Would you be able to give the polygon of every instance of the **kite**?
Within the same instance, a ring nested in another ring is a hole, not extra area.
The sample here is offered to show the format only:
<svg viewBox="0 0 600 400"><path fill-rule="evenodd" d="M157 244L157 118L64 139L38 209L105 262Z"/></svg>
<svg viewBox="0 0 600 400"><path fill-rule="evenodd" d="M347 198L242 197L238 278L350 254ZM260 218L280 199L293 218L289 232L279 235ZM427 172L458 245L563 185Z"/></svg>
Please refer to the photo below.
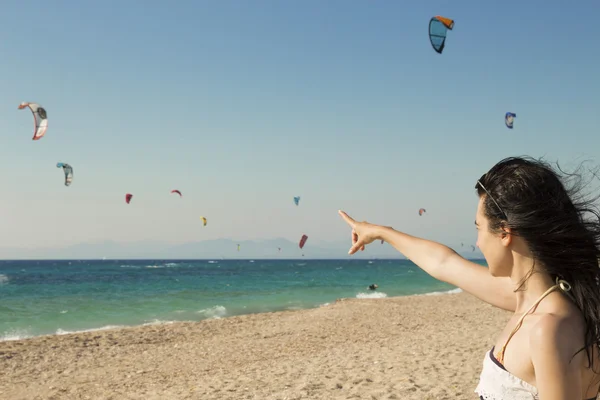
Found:
<svg viewBox="0 0 600 400"><path fill-rule="evenodd" d="M18 109L23 109L27 107L30 109L33 114L34 120L34 134L32 140L38 140L42 138L45 134L48 126L47 113L45 109L38 104L35 103L23 102L18 106Z"/></svg>
<svg viewBox="0 0 600 400"><path fill-rule="evenodd" d="M446 36L448 30L452 30L455 22L451 19L440 16L436 16L431 19L429 25L429 34L430 42L433 48L437 53L442 54L445 46Z"/></svg>
<svg viewBox="0 0 600 400"><path fill-rule="evenodd" d="M513 129L514 118L516 117L516 114L509 112L508 111L505 115L505 123L508 129Z"/></svg>
<svg viewBox="0 0 600 400"><path fill-rule="evenodd" d="M308 238L308 236L304 234L303 234L300 240L299 244L299 248L302 249L304 246Z"/></svg>
<svg viewBox="0 0 600 400"><path fill-rule="evenodd" d="M60 163L60 162L55 166L58 168L63 168L63 170L65 177L65 186L69 186L72 182L73 178L73 169L69 164L65 163Z"/></svg>
<svg viewBox="0 0 600 400"><path fill-rule="evenodd" d="M172 190L171 193L175 193L179 194L180 197L182 197L182 195L180 191L178 190Z"/></svg>
<svg viewBox="0 0 600 400"><path fill-rule="evenodd" d="M133 196L132 194L127 193L125 197L125 199L127 203L128 204L129 204Z"/></svg>
<svg viewBox="0 0 600 400"><path fill-rule="evenodd" d="M205 217L201 216L200 218L203 222L203 226L206 226L207 224L207 219Z"/></svg>
<svg viewBox="0 0 600 400"><path fill-rule="evenodd" d="M296 196L292 199L294 199L294 202L297 207L299 205L300 197L300 196Z"/></svg>
<svg viewBox="0 0 600 400"><path fill-rule="evenodd" d="M420 208L419 211L419 215L421 216L427 211L423 208Z"/></svg>

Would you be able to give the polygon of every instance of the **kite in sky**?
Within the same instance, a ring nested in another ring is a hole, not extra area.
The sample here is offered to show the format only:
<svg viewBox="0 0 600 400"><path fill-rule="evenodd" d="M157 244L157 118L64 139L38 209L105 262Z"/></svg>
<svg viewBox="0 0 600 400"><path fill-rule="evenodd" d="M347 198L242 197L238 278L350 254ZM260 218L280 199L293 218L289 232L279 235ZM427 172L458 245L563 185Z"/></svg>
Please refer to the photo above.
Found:
<svg viewBox="0 0 600 400"><path fill-rule="evenodd" d="M508 129L513 129L514 118L516 117L516 114L509 112L508 111L505 115L505 123Z"/></svg>
<svg viewBox="0 0 600 400"><path fill-rule="evenodd" d="M64 181L65 186L69 186L72 182L73 176L73 169L69 164L65 163L60 163L60 162L56 164L57 168L62 168L65 176L65 183Z"/></svg>
<svg viewBox="0 0 600 400"><path fill-rule="evenodd" d="M302 249L304 246L308 238L308 236L304 234L303 234L300 240L299 244L299 248Z"/></svg>
<svg viewBox="0 0 600 400"><path fill-rule="evenodd" d="M38 140L42 138L46 132L48 126L47 113L45 109L38 104L26 102L22 102L18 107L18 109L23 109L27 107L31 110L34 120L34 134L32 140Z"/></svg>
<svg viewBox="0 0 600 400"><path fill-rule="evenodd" d="M452 30L455 22L451 19L440 16L436 16L431 19L429 25L429 34L430 42L433 48L437 53L442 54L445 46L447 31Z"/></svg>

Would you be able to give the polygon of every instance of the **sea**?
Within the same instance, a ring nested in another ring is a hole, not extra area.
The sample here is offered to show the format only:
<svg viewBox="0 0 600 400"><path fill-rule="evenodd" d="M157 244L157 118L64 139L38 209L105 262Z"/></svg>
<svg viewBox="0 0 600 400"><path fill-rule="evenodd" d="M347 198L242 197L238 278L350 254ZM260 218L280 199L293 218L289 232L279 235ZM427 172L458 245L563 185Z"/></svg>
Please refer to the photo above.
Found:
<svg viewBox="0 0 600 400"><path fill-rule="evenodd" d="M0 341L24 339L44 335L57 335L122 327L169 323L175 321L197 321L245 314L314 308L329 304L341 298L369 299L413 295L439 295L461 291L455 287L434 279L410 261L401 259L291 260L220 260L66 260L0 261ZM375 282L379 288L371 292L367 287ZM484 261L473 260L484 265Z"/></svg>

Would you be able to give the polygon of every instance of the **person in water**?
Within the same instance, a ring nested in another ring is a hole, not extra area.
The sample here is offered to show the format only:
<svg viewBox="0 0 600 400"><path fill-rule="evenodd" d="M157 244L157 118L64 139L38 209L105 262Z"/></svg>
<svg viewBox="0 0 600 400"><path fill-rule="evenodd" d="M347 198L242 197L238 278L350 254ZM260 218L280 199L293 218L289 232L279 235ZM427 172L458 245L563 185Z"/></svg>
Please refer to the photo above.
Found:
<svg viewBox="0 0 600 400"><path fill-rule="evenodd" d="M368 289L371 290L375 290L379 287L378 286L377 284L373 284L369 285Z"/></svg>
<svg viewBox="0 0 600 400"><path fill-rule="evenodd" d="M413 236L387 227L356 221L342 211L338 212L352 229L352 245L348 254L354 254L376 240L384 240L433 277L453 285L492 305L512 312L513 316L499 333L494 346L485 354L481 374L475 392L483 399L511 399L572 400L597 399L600 382L599 353L600 337L600 213L594 204L595 199L585 198L579 191L585 187L580 173L567 174L555 171L548 163L525 157L511 157L498 162L474 184L479 198L476 214L477 244L486 260L488 267L467 260L445 245ZM574 178L574 186L565 187Z"/></svg>

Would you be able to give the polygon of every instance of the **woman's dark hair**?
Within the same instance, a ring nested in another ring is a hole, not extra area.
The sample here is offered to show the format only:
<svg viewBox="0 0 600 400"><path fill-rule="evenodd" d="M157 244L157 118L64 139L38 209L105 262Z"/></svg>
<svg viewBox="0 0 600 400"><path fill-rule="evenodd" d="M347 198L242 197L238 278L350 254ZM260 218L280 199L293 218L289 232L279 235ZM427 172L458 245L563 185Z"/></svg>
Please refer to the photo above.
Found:
<svg viewBox="0 0 600 400"><path fill-rule="evenodd" d="M566 173L557 165L559 173L546 162L528 157L510 157L499 162L480 178L476 185L479 197L484 196L483 211L489 222L491 232L500 232L503 227L509 227L512 235L518 236L526 241L534 259L554 280L558 278L566 280L572 288L569 293L583 314L586 323L585 346L586 350L590 367L593 367L593 348L600 345L600 213L596 206L597 197L587 197L582 190L590 187L584 182L583 163L574 173ZM534 265L519 287L524 284L533 271Z"/></svg>

